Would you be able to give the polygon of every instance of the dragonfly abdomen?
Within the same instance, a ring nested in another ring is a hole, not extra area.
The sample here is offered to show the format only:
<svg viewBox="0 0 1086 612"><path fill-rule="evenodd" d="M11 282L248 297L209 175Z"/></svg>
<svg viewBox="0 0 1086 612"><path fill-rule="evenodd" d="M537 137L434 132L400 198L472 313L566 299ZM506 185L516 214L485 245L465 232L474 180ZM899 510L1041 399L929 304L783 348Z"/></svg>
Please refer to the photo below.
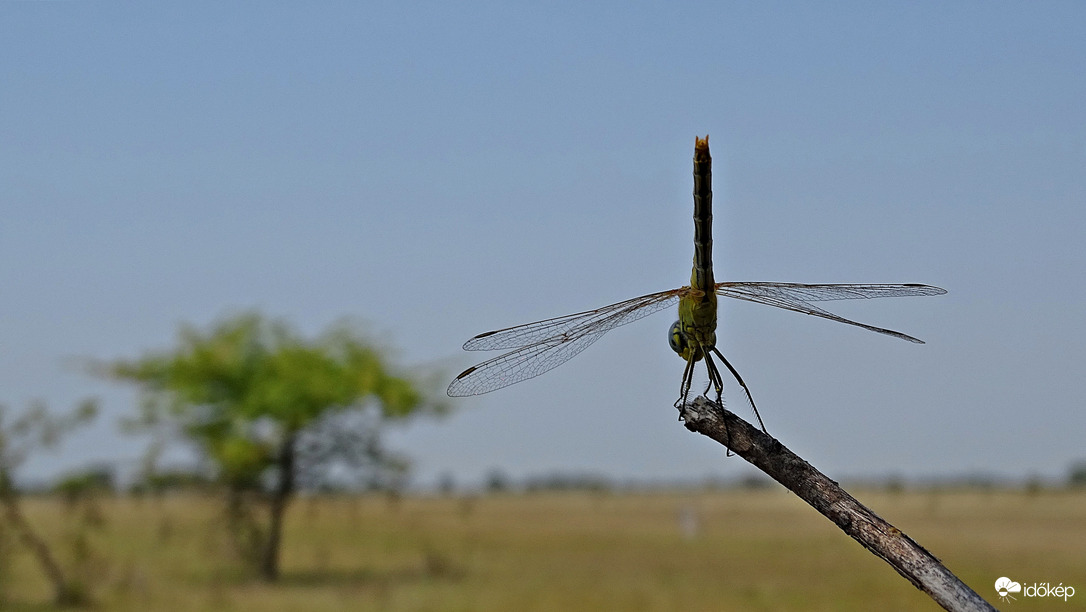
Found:
<svg viewBox="0 0 1086 612"><path fill-rule="evenodd" d="M694 253L691 286L709 293L713 292L715 284L712 266L712 214L711 159L708 144L708 135L704 139L696 138L694 158L694 192Z"/></svg>

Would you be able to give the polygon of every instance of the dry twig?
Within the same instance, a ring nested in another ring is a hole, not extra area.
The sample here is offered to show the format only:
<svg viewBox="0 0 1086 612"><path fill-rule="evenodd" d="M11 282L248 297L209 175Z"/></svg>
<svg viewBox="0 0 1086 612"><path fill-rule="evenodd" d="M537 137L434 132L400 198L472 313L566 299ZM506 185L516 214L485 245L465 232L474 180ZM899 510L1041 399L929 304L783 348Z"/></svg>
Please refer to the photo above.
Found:
<svg viewBox="0 0 1086 612"><path fill-rule="evenodd" d="M691 402L679 406L680 416L688 429L714 439L783 485L828 518L848 535L889 564L900 574L946 609L956 611L996 610L945 567L939 560L909 537L856 500L833 481L776 440L705 397L697 397Z"/></svg>

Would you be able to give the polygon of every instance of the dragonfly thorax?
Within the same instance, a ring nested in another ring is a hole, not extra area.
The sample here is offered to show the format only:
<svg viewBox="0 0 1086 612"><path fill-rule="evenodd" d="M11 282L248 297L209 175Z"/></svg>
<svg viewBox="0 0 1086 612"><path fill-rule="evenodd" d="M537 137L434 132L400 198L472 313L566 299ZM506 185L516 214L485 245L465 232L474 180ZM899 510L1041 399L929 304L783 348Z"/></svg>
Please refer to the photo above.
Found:
<svg viewBox="0 0 1086 612"><path fill-rule="evenodd" d="M669 330L669 346L685 361L697 361L701 359L703 355L701 345L692 338L683 328L682 322L677 320L672 325Z"/></svg>

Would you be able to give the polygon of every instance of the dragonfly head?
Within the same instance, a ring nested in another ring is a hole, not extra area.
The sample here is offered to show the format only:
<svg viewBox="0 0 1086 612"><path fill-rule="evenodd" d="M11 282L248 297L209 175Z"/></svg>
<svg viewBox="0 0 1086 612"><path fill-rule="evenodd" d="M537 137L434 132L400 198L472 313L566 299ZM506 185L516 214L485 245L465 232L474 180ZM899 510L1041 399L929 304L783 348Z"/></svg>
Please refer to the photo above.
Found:
<svg viewBox="0 0 1086 612"><path fill-rule="evenodd" d="M676 320L669 329L669 346L685 361L690 361L692 356L694 361L700 360L702 355L700 348L696 342L692 342L690 337L683 329L681 321Z"/></svg>

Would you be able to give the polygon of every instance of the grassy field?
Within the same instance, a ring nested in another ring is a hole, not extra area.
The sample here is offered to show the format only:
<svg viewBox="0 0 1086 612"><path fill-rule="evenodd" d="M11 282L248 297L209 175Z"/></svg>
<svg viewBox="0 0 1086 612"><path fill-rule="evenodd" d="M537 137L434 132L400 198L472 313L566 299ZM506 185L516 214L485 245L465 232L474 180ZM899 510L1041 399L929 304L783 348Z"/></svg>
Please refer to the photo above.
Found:
<svg viewBox="0 0 1086 612"><path fill-rule="evenodd" d="M937 609L931 600L797 499L781 489L659 493L554 493L473 497L408 497L394 503L383 497L301 499L289 510L283 555L284 579L276 586L259 583L241 572L220 524L215 501L190 496L159 499L111 499L100 502L105 523L90 534L89 545L73 553L72 526L75 521L59 499L28 499L25 509L37 527L68 556L79 553L100 609L124 611L253 610L267 611L374 610L538 611L559 610L900 610ZM982 596L1003 609L1064 610L1086 609L1086 493L1061 491L858 492L861 500L929 549ZM0 609L48 610L49 588L30 556L9 544L0 559ZM1073 584L1078 593L1068 601L1022 597L1005 604L997 600L992 583L1002 575L1023 583Z"/></svg>

